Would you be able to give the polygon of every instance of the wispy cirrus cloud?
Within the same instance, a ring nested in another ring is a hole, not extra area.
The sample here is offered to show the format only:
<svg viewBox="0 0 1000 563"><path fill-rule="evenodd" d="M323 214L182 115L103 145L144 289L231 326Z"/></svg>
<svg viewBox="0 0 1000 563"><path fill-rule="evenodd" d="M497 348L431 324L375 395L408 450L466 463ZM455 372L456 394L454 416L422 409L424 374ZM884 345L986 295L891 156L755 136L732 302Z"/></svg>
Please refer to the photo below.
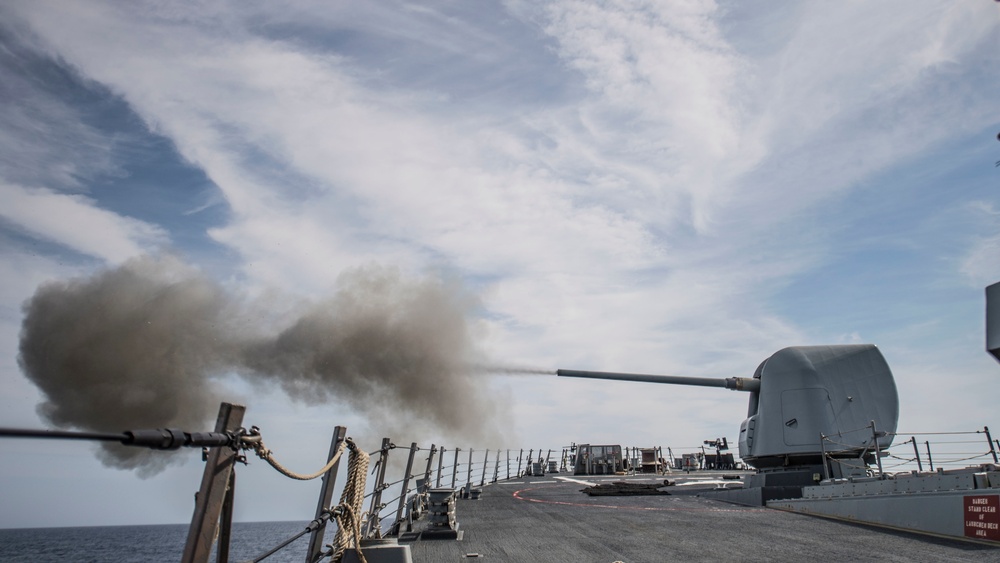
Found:
<svg viewBox="0 0 1000 563"><path fill-rule="evenodd" d="M71 86L81 77L33 48L34 37L24 29L11 26L0 26L0 42L6 47L0 50L0 96L4 101L0 108L0 173L5 181L27 185L44 185L53 189L77 191L86 189L86 180L97 174L115 174L120 172L112 155L116 141L93 127L92 123L97 120L93 106L86 107L96 96L68 102L66 98L78 93Z"/></svg>
<svg viewBox="0 0 1000 563"><path fill-rule="evenodd" d="M774 16L786 33L768 49L743 52L723 9L711 1L603 7L581 2L555 2L540 8L511 4L513 22L535 26L534 40L548 49L540 64L565 79L556 96L533 105L482 105L472 93L489 70L524 68L515 48L504 49L505 27L478 22L474 35L443 7L414 11L415 25L400 26L397 12L375 8L350 13L358 36L336 25L331 16L296 7L313 18L309 27L288 14L259 30L248 24L271 15L264 9L254 13L208 12L197 23L171 10L110 10L99 4L29 18L50 46L84 73L116 92L217 184L234 212L229 222L210 231L215 239L241 253L249 277L309 292L330 283L341 268L377 259L410 265L440 262L495 283L497 317L548 329L564 325L557 310L544 319L534 313L552 304L617 302L619 310L657 311L635 326L634 333L678 337L668 329L678 320L708 319L752 327L768 317L765 301L793 275L821 264L839 224L813 221L815 205L848 192L858 177L888 165L947 134L944 125L917 139L924 117L941 109L925 90L967 57L991 27L980 22L960 42L943 41L976 15L966 9L948 10L926 33L911 33L915 21L940 13L936 4L921 5L900 23L894 10L830 9L811 4ZM438 73L439 82L410 82L414 74L448 58L470 74ZM967 128L983 112L981 102L946 121ZM281 29L311 30L311 40L282 39ZM873 116L886 111L899 118L882 128ZM377 38L396 50L367 51ZM90 41L95 28L110 41ZM617 309L611 307L594 316L605 318ZM517 294L519 303L498 298ZM822 25L831 16L842 24Z"/></svg>
<svg viewBox="0 0 1000 563"><path fill-rule="evenodd" d="M63 194L40 188L32 189L10 184L0 183L0 195L5 203L0 210L0 218L17 230L89 256L111 263L119 263L130 257L156 249L168 243L169 237L162 228L99 208L91 199L83 196Z"/></svg>

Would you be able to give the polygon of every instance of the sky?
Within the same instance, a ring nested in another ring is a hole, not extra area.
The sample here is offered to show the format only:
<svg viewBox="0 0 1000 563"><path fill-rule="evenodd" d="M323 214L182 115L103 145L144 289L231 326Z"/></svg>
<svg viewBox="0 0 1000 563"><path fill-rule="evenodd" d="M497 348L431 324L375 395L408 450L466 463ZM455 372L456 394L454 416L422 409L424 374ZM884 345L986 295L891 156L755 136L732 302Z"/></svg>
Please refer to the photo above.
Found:
<svg viewBox="0 0 1000 563"><path fill-rule="evenodd" d="M893 369L900 397L899 431L973 430L994 424L1000 368L984 350L984 287L1000 280L1000 4L992 1L801 2L789 7L754 1L553 2L130 2L12 0L0 7L0 427L75 427L69 411L50 408L57 393L72 407L126 414L136 394L163 406L177 389L210 405L190 414L181 402L162 419L209 430L218 399L241 403L285 464L305 473L321 467L333 426L342 425L371 452L391 430L393 441L477 448L559 448L572 442L691 448L723 435L735 443L747 396L717 389L590 381L455 367L472 360L487 366L590 369L710 377L748 377L773 352L792 345L874 343ZM199 451L186 452L150 469L126 470L88 444L0 440L0 528L186 522L202 469ZM102 392L102 373L47 386L28 376L22 336L39 333L49 351L103 329L106 309L135 313L129 293L87 293L98 283L132 274L153 288L192 287L201 300L165 301L175 331L150 336L150 352L128 363L113 355L147 336L140 328L95 344L111 358L99 367L122 377L122 387ZM241 467L236 520L308 520L319 487L286 482L260 462ZM344 335L344 318L380 319L403 337L435 347L435 356L373 338L354 359L349 330L342 352L356 380L308 367L310 349L281 365L289 341L324 340L313 329ZM30 304L61 292L75 299L79 314L29 332ZM396 354L404 365L425 358L425 367L365 380L368 355ZM215 342L238 348L256 342L254 355L218 356ZM128 371L135 364L157 373L154 383ZM449 378L422 381L436 367ZM179 380L156 370L175 365Z"/></svg>

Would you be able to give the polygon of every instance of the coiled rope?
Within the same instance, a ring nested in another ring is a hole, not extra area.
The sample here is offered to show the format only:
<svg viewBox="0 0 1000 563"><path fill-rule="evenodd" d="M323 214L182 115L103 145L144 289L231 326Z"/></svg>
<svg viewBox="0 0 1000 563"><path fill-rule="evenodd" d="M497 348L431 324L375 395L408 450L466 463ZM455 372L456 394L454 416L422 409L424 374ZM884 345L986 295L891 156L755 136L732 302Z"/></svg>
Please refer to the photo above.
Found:
<svg viewBox="0 0 1000 563"><path fill-rule="evenodd" d="M264 444L258 431L255 427L243 440L243 449L253 449L257 456L287 477L298 480L311 480L324 475L340 460L345 449L350 449L347 480L338 505L330 511L338 526L329 554L334 563L339 563L347 549L353 547L361 563L366 563L366 559L360 548L361 532L361 523L364 518L362 512L367 474L370 463L370 456L356 445L352 439L348 438L340 443L336 451L325 466L314 474L305 475L296 473L288 469L275 459L273 453Z"/></svg>
<svg viewBox="0 0 1000 563"><path fill-rule="evenodd" d="M360 547L362 513L362 507L368 467L370 462L370 456L355 445L349 438L347 441L350 452L348 467L348 478L341 496L340 503L334 511L334 517L339 526L331 546L333 548L332 561L338 563L342 560L344 552L350 547L352 543L360 563L367 563Z"/></svg>

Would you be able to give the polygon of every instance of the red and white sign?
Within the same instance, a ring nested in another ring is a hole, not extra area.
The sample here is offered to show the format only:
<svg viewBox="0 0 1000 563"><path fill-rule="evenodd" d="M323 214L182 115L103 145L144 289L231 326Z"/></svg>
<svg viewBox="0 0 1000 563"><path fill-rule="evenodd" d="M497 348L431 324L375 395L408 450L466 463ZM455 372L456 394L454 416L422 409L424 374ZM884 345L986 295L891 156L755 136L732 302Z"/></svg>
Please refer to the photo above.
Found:
<svg viewBox="0 0 1000 563"><path fill-rule="evenodd" d="M964 496L964 522L965 536L976 539L1000 541L1000 496L995 495Z"/></svg>

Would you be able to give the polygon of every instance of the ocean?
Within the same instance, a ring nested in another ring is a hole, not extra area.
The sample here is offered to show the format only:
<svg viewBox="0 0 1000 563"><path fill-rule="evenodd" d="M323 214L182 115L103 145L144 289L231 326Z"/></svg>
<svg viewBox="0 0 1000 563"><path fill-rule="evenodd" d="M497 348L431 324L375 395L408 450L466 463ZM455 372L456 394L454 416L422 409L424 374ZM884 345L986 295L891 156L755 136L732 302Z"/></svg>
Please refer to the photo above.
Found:
<svg viewBox="0 0 1000 563"><path fill-rule="evenodd" d="M188 524L165 525L73 527L57 528L0 529L0 563L35 563L41 561L72 561L78 563L141 563L180 561L186 539ZM233 523L230 562L251 560L304 529L308 522L273 522ZM308 534L263 561L269 563L301 563L305 558L308 542ZM332 542L332 526L328 525L326 543ZM212 562L216 558L213 547Z"/></svg>

